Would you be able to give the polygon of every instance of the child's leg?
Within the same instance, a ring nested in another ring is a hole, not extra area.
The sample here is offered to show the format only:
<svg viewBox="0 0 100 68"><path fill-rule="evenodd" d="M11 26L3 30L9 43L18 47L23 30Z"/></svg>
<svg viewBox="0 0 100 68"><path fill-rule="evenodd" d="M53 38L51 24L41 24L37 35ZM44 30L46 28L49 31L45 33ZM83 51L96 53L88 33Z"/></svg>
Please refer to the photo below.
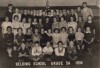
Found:
<svg viewBox="0 0 100 68"><path fill-rule="evenodd" d="M10 57L12 57L12 48L8 47L7 50L9 58Z"/></svg>

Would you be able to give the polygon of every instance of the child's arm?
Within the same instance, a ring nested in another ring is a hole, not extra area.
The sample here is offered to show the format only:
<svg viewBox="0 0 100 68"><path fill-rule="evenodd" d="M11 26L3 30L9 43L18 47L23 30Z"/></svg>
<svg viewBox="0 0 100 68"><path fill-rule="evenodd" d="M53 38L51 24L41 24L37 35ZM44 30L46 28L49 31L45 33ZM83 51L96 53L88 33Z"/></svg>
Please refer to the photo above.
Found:
<svg viewBox="0 0 100 68"><path fill-rule="evenodd" d="M94 39L93 37L89 43L90 45L94 40Z"/></svg>
<svg viewBox="0 0 100 68"><path fill-rule="evenodd" d="M89 43L85 38L84 40L85 42L89 44Z"/></svg>

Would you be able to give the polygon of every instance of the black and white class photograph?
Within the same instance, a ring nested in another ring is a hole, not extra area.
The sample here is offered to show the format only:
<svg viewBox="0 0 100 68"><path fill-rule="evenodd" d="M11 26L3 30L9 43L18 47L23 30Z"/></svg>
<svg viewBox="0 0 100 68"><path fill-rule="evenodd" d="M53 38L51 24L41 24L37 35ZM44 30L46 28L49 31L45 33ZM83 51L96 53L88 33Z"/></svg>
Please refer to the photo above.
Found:
<svg viewBox="0 0 100 68"><path fill-rule="evenodd" d="M0 0L0 68L100 68L100 10L100 0Z"/></svg>

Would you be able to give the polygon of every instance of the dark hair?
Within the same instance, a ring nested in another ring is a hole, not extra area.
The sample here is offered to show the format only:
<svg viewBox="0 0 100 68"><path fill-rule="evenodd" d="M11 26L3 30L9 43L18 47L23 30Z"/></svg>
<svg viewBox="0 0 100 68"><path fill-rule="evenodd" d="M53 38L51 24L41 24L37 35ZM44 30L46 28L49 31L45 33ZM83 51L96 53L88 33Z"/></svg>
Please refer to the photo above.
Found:
<svg viewBox="0 0 100 68"><path fill-rule="evenodd" d="M8 8L10 6L13 6L13 4L8 4Z"/></svg>
<svg viewBox="0 0 100 68"><path fill-rule="evenodd" d="M74 31L73 27L69 27L68 29L68 33L69 33L69 29L72 28L73 32Z"/></svg>
<svg viewBox="0 0 100 68"><path fill-rule="evenodd" d="M9 27L12 31L12 27L10 26L9 26L6 28L8 32Z"/></svg>
<svg viewBox="0 0 100 68"><path fill-rule="evenodd" d="M17 32L21 29L22 32L24 30L21 28L19 28L18 27Z"/></svg>
<svg viewBox="0 0 100 68"><path fill-rule="evenodd" d="M75 21L75 18L72 16L71 15L70 20L71 22L71 16L73 18L73 21Z"/></svg>
<svg viewBox="0 0 100 68"><path fill-rule="evenodd" d="M52 33L52 29L48 28L50 29L47 30L48 33L48 30L51 30L51 34Z"/></svg>
<svg viewBox="0 0 100 68"><path fill-rule="evenodd" d="M61 22L61 18L65 19L63 18L65 17L61 16L60 19Z"/></svg>
<svg viewBox="0 0 100 68"><path fill-rule="evenodd" d="M64 43L62 41L58 41L58 46L60 42L62 44Z"/></svg>
<svg viewBox="0 0 100 68"><path fill-rule="evenodd" d="M56 27L53 31L54 33L57 29L59 34L60 30L57 28Z"/></svg>
<svg viewBox="0 0 100 68"><path fill-rule="evenodd" d="M79 17L81 17L83 22L83 17L81 16L79 16L78 19L79 22Z"/></svg>
<svg viewBox="0 0 100 68"><path fill-rule="evenodd" d="M29 29L30 29L32 28L27 28L26 31L27 33Z"/></svg>
<svg viewBox="0 0 100 68"><path fill-rule="evenodd" d="M64 28L66 32L66 29L67 31L66 27L62 27L61 30L61 32Z"/></svg>
<svg viewBox="0 0 100 68"><path fill-rule="evenodd" d="M87 2L83 2L82 5L85 4L87 5Z"/></svg>
<svg viewBox="0 0 100 68"><path fill-rule="evenodd" d="M35 41L37 42L34 42L34 44L39 44L39 41Z"/></svg>
<svg viewBox="0 0 100 68"><path fill-rule="evenodd" d="M19 19L18 15L15 15L14 18L14 20L16 16L18 19Z"/></svg>

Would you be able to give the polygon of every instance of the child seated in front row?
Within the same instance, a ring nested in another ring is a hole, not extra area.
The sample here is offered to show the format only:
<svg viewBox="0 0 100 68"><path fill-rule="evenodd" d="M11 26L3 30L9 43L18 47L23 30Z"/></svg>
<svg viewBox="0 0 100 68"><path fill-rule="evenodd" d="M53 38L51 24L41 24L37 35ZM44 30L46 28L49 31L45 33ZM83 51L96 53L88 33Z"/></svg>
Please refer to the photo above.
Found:
<svg viewBox="0 0 100 68"><path fill-rule="evenodd" d="M20 49L18 51L18 57L19 61L28 61L29 52L27 48L26 47L25 43L22 43Z"/></svg>
<svg viewBox="0 0 100 68"><path fill-rule="evenodd" d="M42 50L41 46L40 46L38 41L37 40L34 44L34 47L33 45L30 51L30 55L31 53L30 58L31 59L34 61L37 61L41 59L42 58L44 54L43 55Z"/></svg>
<svg viewBox="0 0 100 68"><path fill-rule="evenodd" d="M52 45L51 47L51 42L48 41L46 44L46 45L43 49L44 54L44 58L46 61L50 61L52 56L53 50Z"/></svg>
<svg viewBox="0 0 100 68"><path fill-rule="evenodd" d="M76 46L75 48L74 43L75 42L71 41L70 40L69 45L67 48L68 57L71 62L73 62L78 58L77 55Z"/></svg>
<svg viewBox="0 0 100 68"><path fill-rule="evenodd" d="M55 59L60 60L65 60L65 56L64 58L65 54L65 47L64 49L62 41L59 41L58 43L58 47L54 48L55 54Z"/></svg>

